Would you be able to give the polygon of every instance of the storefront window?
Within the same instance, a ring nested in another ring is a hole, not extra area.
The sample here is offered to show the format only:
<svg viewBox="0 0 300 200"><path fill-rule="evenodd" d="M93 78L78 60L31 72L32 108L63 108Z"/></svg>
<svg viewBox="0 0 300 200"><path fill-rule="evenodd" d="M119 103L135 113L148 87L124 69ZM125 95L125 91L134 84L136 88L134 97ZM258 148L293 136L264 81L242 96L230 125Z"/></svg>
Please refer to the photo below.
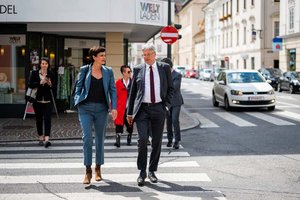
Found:
<svg viewBox="0 0 300 200"><path fill-rule="evenodd" d="M25 47L26 41L26 35L0 35L0 104L20 104L25 103L24 97L25 91L25 76L24 78L25 71L26 45Z"/></svg>

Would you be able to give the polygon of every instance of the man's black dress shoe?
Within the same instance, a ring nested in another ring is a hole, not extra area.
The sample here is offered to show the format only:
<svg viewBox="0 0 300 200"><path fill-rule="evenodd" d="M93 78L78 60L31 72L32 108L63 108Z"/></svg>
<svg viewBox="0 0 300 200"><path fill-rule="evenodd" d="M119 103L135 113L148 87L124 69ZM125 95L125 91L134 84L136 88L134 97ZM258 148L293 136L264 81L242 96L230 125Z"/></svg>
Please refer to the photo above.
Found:
<svg viewBox="0 0 300 200"><path fill-rule="evenodd" d="M167 145L165 146L169 147L172 147L172 141L168 141Z"/></svg>
<svg viewBox="0 0 300 200"><path fill-rule="evenodd" d="M175 142L173 146L174 149L179 149L179 142Z"/></svg>
<svg viewBox="0 0 300 200"><path fill-rule="evenodd" d="M148 177L150 181L150 182L155 183L157 183L157 179L158 181L157 177L156 177L154 172L150 171L149 172Z"/></svg>
<svg viewBox="0 0 300 200"><path fill-rule="evenodd" d="M118 147L119 149L120 145L120 136L118 133L116 136L116 143L115 141L114 146Z"/></svg>
<svg viewBox="0 0 300 200"><path fill-rule="evenodd" d="M138 186L144 186L146 176L146 172L145 171L141 171L139 177L137 179Z"/></svg>

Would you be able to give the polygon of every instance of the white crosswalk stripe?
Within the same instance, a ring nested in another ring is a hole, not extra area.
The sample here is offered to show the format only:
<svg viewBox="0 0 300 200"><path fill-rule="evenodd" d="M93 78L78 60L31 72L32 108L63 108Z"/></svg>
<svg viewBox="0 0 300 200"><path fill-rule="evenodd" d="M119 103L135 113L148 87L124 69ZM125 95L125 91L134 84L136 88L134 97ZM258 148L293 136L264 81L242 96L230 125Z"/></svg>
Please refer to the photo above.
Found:
<svg viewBox="0 0 300 200"><path fill-rule="evenodd" d="M256 125L241 118L236 116L237 115L232 114L228 112L215 112L217 113L213 113L215 114L231 123L237 125L235 126L243 127L256 126Z"/></svg>
<svg viewBox="0 0 300 200"><path fill-rule="evenodd" d="M138 187L136 181L138 173L136 161L137 155L137 146L136 135L133 139L131 147L126 145L126 137L122 137L122 145L120 149L113 146L114 138L108 138L105 142L105 164L101 167L102 171L103 181L95 182L92 178L92 183L89 187L94 189L90 190L86 190L86 185L82 184L84 173L82 146L82 140L60 140L52 141L53 145L46 149L44 147L38 146L36 141L28 142L0 143L0 199L22 199L26 200L39 199L81 199L153 199L153 195L158 199L205 199L227 200L221 192L210 190L204 191L202 183L214 181L204 172L200 171L199 164L191 159L190 154L186 152L183 146L176 150L166 147L166 134L164 136L158 174L159 182L152 186L149 180L145 180L149 187ZM151 147L149 144L148 148L150 151ZM99 188L96 192L94 188Z"/></svg>
<svg viewBox="0 0 300 200"><path fill-rule="evenodd" d="M208 115L201 114L197 113L191 113L191 116L196 119L199 120L201 129L202 128L221 128L222 126L213 120L214 116L212 115L216 115L221 119L231 123L232 125L240 127L254 127L259 125L257 124L248 120L250 119L243 119L248 117L247 116L247 115L265 122L278 126L294 126L298 124L293 121L297 121L300 122L300 114L294 112L286 111L275 111L273 112L264 113L262 112L238 112L239 116L237 116L237 113L229 112L212 112ZM193 109L196 110L198 109Z"/></svg>

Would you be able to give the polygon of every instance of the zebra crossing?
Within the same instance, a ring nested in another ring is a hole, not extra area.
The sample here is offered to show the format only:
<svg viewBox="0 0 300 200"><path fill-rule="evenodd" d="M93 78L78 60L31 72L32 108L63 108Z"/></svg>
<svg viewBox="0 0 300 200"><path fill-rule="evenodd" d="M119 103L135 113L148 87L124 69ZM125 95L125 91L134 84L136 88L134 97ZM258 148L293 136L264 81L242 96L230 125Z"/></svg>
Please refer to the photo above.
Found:
<svg viewBox="0 0 300 200"><path fill-rule="evenodd" d="M216 123L215 117L224 121L225 121L234 126L241 127L253 127L261 125L261 123L257 123L257 120L277 126L292 126L299 125L300 119L300 114L294 112L288 111L277 111L265 113L261 112L240 112L236 113L232 112L220 111L220 109L215 109L215 111L211 112L207 115L196 112L191 113L192 117L200 121L200 128L220 128L223 126ZM186 108L189 110L196 110L193 108ZM253 120L249 121L249 116L253 118Z"/></svg>
<svg viewBox="0 0 300 200"><path fill-rule="evenodd" d="M146 183L144 187L138 187L136 181L138 174L136 163L137 151L137 147L136 136L133 136L132 146L126 146L126 138L122 137L122 145L120 149L113 146L114 138L107 138L105 141L105 164L101 167L102 171L103 181L97 182L92 179L92 184L87 186L82 184L85 171L83 164L82 140L55 140L48 149L38 146L36 141L26 142L0 143L0 199L22 199L27 200L36 199L97 199L99 198L112 199L187 199L191 200L198 199L227 200L221 192L212 190L204 190L204 185L213 181L206 173L200 170L199 165L182 146L177 150L166 147L167 140L165 134L164 136L161 157L157 174L159 181L157 184L152 184L146 178ZM148 149L152 147L149 144Z"/></svg>

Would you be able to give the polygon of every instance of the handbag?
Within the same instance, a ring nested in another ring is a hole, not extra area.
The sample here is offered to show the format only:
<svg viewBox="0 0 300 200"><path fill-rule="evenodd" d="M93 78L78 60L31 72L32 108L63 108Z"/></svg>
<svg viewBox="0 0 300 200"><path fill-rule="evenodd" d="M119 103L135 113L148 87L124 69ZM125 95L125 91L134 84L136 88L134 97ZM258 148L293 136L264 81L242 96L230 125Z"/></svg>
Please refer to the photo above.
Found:
<svg viewBox="0 0 300 200"><path fill-rule="evenodd" d="M26 92L25 99L30 102L32 103L36 100L37 88L28 88Z"/></svg>

